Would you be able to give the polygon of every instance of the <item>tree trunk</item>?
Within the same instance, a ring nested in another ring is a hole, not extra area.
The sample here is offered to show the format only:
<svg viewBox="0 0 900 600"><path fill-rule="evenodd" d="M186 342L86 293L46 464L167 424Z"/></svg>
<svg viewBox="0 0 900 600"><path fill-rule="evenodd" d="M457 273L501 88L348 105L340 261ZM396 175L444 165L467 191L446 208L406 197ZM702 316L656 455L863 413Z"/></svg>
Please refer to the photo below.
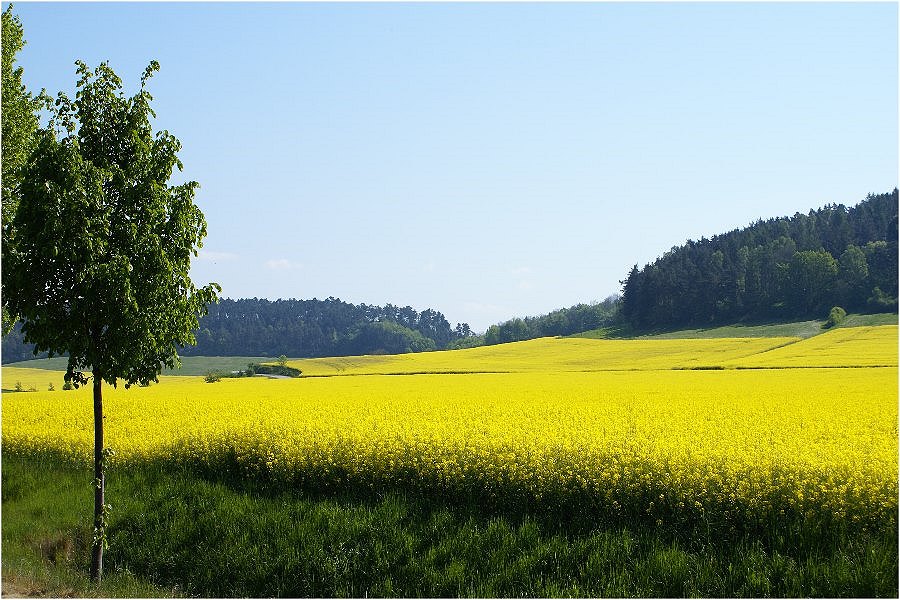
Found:
<svg viewBox="0 0 900 600"><path fill-rule="evenodd" d="M94 381L93 395L94 403L94 489L94 533L91 558L90 577L94 582L100 582L102 575L103 550L105 535L104 497L105 491L104 460L103 417L101 379L94 374Z"/></svg>

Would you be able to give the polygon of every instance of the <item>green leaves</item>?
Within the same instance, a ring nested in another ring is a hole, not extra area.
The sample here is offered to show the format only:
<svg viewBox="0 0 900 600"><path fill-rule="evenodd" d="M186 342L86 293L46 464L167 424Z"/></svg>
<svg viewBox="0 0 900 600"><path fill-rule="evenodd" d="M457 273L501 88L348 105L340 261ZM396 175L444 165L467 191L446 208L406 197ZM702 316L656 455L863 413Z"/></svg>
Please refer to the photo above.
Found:
<svg viewBox="0 0 900 600"><path fill-rule="evenodd" d="M216 302L219 286L212 283L198 290L189 279L190 261L206 234L205 216L193 203L196 181L169 187L168 182L178 161L179 140L167 132L152 133L150 97L143 87L159 66L154 60L143 73L140 92L132 98L124 96L121 80L105 62L92 71L81 61L77 63L78 87L74 102L61 93L51 111L50 125L37 133L37 144L24 169L21 199L3 255L4 271L3 292L13 312L22 315L24 338L52 354L69 353L68 379L81 383L77 374L87 370L112 385L122 378L126 386L154 381L162 367L178 364L178 348L195 342L192 333L208 303Z"/></svg>
<svg viewBox="0 0 900 600"><path fill-rule="evenodd" d="M7 246L10 225L18 205L22 180L22 170L35 143L38 126L37 111L44 99L43 94L37 97L32 96L22 83L23 68L14 66L15 57L25 44L21 22L12 12L10 4L2 14L2 70L2 85L0 119L2 125L0 161L2 165L2 215L2 245ZM4 334L11 330L18 316L8 309L8 297L3 294L2 329Z"/></svg>

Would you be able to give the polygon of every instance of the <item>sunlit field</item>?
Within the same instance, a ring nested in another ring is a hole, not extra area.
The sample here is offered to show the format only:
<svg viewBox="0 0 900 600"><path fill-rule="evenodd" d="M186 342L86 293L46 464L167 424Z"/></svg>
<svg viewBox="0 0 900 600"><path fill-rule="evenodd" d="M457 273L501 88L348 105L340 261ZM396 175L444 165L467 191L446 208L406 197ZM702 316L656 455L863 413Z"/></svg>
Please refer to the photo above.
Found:
<svg viewBox="0 0 900 600"><path fill-rule="evenodd" d="M289 365L302 370L305 375L344 375L422 373L514 372L566 372L612 370L651 370L694 367L739 360L788 344L799 342L801 338L754 338L667 340L602 340L571 338L543 338L513 343L462 350L382 356L341 357L289 361Z"/></svg>
<svg viewBox="0 0 900 600"><path fill-rule="evenodd" d="M302 370L305 375L343 375L421 373L510 372L550 372L716 368L747 368L897 366L898 326L884 325L837 329L811 338L785 337L699 339L661 339L605 340L573 338L544 338L514 343L463 350L384 356L371 356L292 360L289 365Z"/></svg>
<svg viewBox="0 0 900 600"><path fill-rule="evenodd" d="M897 527L897 326L842 329L807 340L780 339L624 341L546 339L472 350L402 356L292 361L305 372L330 369L360 376L311 377L292 380L232 379L209 385L200 378L164 378L158 386L106 390L107 444L115 450L112 465L154 460L197 465L289 486L418 489L422 491L482 496L497 504L537 502L588 507L607 517L644 515L650 523L711 520L755 527L775 526L781 518L814 525L855 524L864 527ZM67 392L47 391L3 395L3 452L32 454L48 451L75 461L89 461L93 435L90 389ZM4 367L4 389L10 380L31 383L34 372ZM772 369L680 370L710 365L779 367ZM368 369L393 373L447 370L447 374L363 375ZM812 368L818 365L893 365L867 368Z"/></svg>
<svg viewBox="0 0 900 600"><path fill-rule="evenodd" d="M896 366L898 353L898 327L893 325L840 328L788 345L740 359L727 359L722 361L723 365L731 366L775 368L792 367L847 367Z"/></svg>

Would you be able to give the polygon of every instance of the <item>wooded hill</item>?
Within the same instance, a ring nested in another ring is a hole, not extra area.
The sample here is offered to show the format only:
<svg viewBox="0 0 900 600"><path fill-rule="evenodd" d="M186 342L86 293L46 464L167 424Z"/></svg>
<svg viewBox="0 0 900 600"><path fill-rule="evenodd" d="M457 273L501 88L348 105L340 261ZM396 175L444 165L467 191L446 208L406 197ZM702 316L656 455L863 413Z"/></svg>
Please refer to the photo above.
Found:
<svg viewBox="0 0 900 600"><path fill-rule="evenodd" d="M221 299L219 303L210 305L208 315L200 319L200 327L196 333L197 345L185 347L180 354L187 356L268 356L313 357L385 353L390 354L422 351L446 348L452 342L472 335L468 324L458 324L452 329L442 312L429 309L419 312L408 306L401 308L388 303L385 307L363 304L355 305L331 297L324 300ZM18 326L3 339L2 354L4 363L34 358L31 345L23 343Z"/></svg>
<svg viewBox="0 0 900 600"><path fill-rule="evenodd" d="M601 302L588 304L578 304L568 308L558 309L546 314L535 317L516 318L489 327L483 336L479 336L466 340L467 345L488 345L533 339L550 336L564 336L596 329L614 324L618 318L621 299L619 295L611 295Z"/></svg>
<svg viewBox="0 0 900 600"><path fill-rule="evenodd" d="M452 341L472 334L467 323L459 324L452 328L442 313L429 308L419 312L408 306L353 304L330 297L324 300L306 300L224 299L209 308L209 314L201 319L195 347L185 349L184 355L244 355L305 357L414 352L445 348Z"/></svg>
<svg viewBox="0 0 900 600"><path fill-rule="evenodd" d="M831 306L840 306L850 312L885 312L897 310L898 282L898 191L870 196L851 209L837 204L790 217L761 220L748 227L676 247L643 269L633 268L624 283L623 297L612 296L600 303L579 304L536 317L515 318L491 327L482 335L474 335L467 323L451 327L443 314L430 308L419 312L408 306L353 304L335 298L305 300L225 299L209 307L209 314L200 320L196 346L183 348L184 356L270 356L311 357L413 352L493 344L574 333L624 323L636 330L661 329L762 320L825 319ZM18 326L2 342L3 363L34 358L31 344L24 344Z"/></svg>
<svg viewBox="0 0 900 600"><path fill-rule="evenodd" d="M757 221L748 227L676 247L652 263L639 270L636 264L624 282L621 317L635 329L662 328L767 319L824 318L832 306L839 306L851 312L888 312L897 310L898 278L898 190L889 193L869 196L851 209L839 204L788 217Z"/></svg>

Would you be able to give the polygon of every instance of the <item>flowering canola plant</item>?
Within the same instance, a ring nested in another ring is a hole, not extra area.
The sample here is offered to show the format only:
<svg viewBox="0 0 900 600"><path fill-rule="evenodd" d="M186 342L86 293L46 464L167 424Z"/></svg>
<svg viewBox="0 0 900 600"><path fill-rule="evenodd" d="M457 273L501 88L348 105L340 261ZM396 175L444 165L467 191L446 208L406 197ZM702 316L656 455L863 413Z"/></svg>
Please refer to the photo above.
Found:
<svg viewBox="0 0 900 600"><path fill-rule="evenodd" d="M377 355L292 360L288 364L308 375L345 375L423 373L520 372L684 369L718 367L726 368L842 367L897 366L898 326L885 325L836 329L808 339L794 337L696 339L647 339L613 340L574 338L544 338L472 349L383 356Z"/></svg>
<svg viewBox="0 0 900 600"><path fill-rule="evenodd" d="M839 328L807 339L742 358L737 359L727 358L720 363L729 366L782 368L787 367L838 367L898 366L898 325L883 325L881 326Z"/></svg>
<svg viewBox="0 0 900 600"><path fill-rule="evenodd" d="M500 349L507 354L524 347L523 372L307 377L292 380L228 379L209 385L198 377L163 377L159 385L105 391L107 444L115 450L114 464L158 460L198 465L299 486L415 487L453 493L473 493L499 502L580 502L610 514L645 514L658 522L685 515L703 519L732 514L761 523L783 517L896 527L898 474L897 367L718 370L567 370L558 366L585 360L571 346L568 360L558 348L542 359L552 367L539 371L540 352L525 343ZM4 452L52 452L75 461L90 461L93 427L90 390L3 394L2 444ZM732 340L721 341L724 356L739 354ZM845 342L846 361L856 357L854 344ZM4 382L16 376L16 369L4 368ZM829 350L829 361L841 359L839 351ZM761 354L772 347L759 344Z"/></svg>
<svg viewBox="0 0 900 600"><path fill-rule="evenodd" d="M659 340L638 339L632 340L615 340L548 337L518 342L467 349L408 354L305 359L289 361L288 365L299 369L306 375L349 375L415 373L526 372L620 370L648 370L686 368L756 355L801 340L793 337Z"/></svg>

